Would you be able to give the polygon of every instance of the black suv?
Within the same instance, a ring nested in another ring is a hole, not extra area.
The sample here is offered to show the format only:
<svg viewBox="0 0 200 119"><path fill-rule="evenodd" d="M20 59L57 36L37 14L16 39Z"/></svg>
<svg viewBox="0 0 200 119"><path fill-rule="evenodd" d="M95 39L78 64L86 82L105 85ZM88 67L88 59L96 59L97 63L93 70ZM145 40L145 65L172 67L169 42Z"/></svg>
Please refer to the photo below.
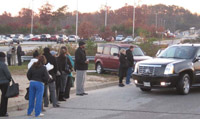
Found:
<svg viewBox="0 0 200 119"><path fill-rule="evenodd" d="M136 64L133 76L136 86L141 88L140 89L143 91L149 91L153 88L176 88L179 93L182 94L188 94L190 90L190 87L195 85L196 84L200 83L200 45L198 44L181 44L179 45L174 45L169 47L160 53L157 58L155 58L148 60L139 62Z"/></svg>

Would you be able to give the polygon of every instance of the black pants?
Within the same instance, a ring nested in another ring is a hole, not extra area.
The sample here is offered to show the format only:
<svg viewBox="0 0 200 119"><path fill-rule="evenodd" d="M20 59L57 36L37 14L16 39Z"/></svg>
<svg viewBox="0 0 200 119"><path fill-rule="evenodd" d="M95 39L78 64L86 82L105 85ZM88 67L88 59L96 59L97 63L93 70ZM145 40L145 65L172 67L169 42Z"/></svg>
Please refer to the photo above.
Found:
<svg viewBox="0 0 200 119"><path fill-rule="evenodd" d="M0 89L2 93L1 99L0 112L0 116L2 116L6 115L7 111L8 100L9 99L5 97L6 91L7 93L8 85L10 84L2 84L1 86L0 84Z"/></svg>
<svg viewBox="0 0 200 119"><path fill-rule="evenodd" d="M57 99L59 97L60 91L60 87L61 83L60 85L61 81L60 82L61 78L60 76L56 76L56 89Z"/></svg>
<svg viewBox="0 0 200 119"><path fill-rule="evenodd" d="M123 76L120 76L119 78L119 82L120 84L123 83Z"/></svg>
<svg viewBox="0 0 200 119"><path fill-rule="evenodd" d="M21 55L17 55L18 63L19 67L21 64L22 66Z"/></svg>
<svg viewBox="0 0 200 119"><path fill-rule="evenodd" d="M64 98L68 99L69 97L70 99L70 94L71 84L72 78L73 77L69 76L68 77L65 90L64 94Z"/></svg>

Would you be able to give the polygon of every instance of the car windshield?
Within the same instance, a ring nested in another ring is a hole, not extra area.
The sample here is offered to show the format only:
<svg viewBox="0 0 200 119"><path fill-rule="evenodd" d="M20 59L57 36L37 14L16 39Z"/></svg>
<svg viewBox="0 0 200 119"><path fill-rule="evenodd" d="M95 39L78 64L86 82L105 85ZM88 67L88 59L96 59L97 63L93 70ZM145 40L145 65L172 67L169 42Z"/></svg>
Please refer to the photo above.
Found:
<svg viewBox="0 0 200 119"><path fill-rule="evenodd" d="M190 46L172 46L174 47L170 47L165 50L162 52L161 53L158 57L161 58L168 58L183 59L191 59L194 55L194 50L197 48Z"/></svg>
<svg viewBox="0 0 200 119"><path fill-rule="evenodd" d="M143 51L139 47L134 47L134 49L132 53L133 53L133 56L144 56L144 54ZM128 47L123 47L123 49L126 49L127 51ZM122 48L121 48L122 49Z"/></svg>

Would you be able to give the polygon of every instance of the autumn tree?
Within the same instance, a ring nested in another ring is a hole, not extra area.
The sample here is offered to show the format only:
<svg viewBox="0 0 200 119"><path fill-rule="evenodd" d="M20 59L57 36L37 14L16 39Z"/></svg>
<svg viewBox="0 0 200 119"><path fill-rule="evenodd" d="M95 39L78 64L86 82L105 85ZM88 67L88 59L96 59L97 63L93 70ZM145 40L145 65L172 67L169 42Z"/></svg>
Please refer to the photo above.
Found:
<svg viewBox="0 0 200 119"><path fill-rule="evenodd" d="M45 25L49 25L51 18L52 14L52 10L53 6L47 2L46 4L42 6L39 10L40 22Z"/></svg>
<svg viewBox="0 0 200 119"><path fill-rule="evenodd" d="M81 38L88 39L93 35L94 35L95 31L95 27L89 22L84 22L80 24L79 29L79 35Z"/></svg>
<svg viewBox="0 0 200 119"><path fill-rule="evenodd" d="M19 16L21 23L21 24L26 25L31 24L32 10L27 8L22 8L20 12L19 11Z"/></svg>

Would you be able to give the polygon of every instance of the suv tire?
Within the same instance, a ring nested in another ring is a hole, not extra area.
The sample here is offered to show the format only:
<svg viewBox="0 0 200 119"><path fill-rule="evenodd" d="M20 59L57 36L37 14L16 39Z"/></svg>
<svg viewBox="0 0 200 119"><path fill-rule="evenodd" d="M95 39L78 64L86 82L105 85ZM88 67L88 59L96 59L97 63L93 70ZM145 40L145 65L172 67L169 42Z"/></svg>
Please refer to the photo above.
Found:
<svg viewBox="0 0 200 119"><path fill-rule="evenodd" d="M151 88L141 88L140 87L141 91L147 92L151 91Z"/></svg>
<svg viewBox="0 0 200 119"><path fill-rule="evenodd" d="M179 80L176 88L179 94L186 95L189 93L190 89L190 76L188 74L184 73L185 74L181 74L181 79Z"/></svg>
<svg viewBox="0 0 200 119"><path fill-rule="evenodd" d="M103 68L101 64L102 63L97 63L96 67L96 71L98 74L102 74L103 72Z"/></svg>

